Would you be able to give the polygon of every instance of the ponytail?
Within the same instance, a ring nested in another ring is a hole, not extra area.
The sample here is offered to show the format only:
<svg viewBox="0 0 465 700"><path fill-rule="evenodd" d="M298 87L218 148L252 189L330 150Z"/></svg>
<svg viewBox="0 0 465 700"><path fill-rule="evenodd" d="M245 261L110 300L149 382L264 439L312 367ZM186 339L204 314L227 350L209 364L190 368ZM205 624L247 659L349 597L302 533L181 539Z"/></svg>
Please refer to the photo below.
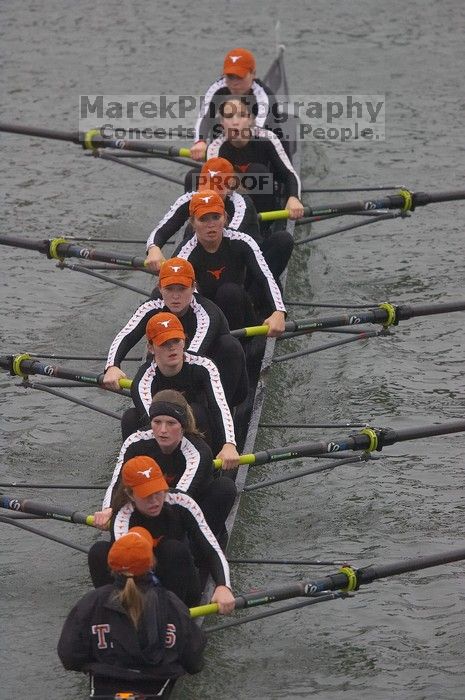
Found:
<svg viewBox="0 0 465 700"><path fill-rule="evenodd" d="M135 627L137 629L144 607L144 599L145 597L135 582L133 577L125 577L126 580L122 589L117 591L116 597L124 608Z"/></svg>

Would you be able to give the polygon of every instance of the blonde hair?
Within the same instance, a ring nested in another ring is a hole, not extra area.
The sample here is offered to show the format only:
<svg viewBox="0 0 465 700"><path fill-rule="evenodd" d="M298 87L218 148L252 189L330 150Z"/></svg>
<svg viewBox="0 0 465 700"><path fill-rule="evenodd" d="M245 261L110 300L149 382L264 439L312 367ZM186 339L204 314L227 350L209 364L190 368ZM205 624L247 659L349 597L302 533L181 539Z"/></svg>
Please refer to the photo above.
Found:
<svg viewBox="0 0 465 700"><path fill-rule="evenodd" d="M136 629L137 629L143 612L145 601L145 595L139 587L132 576L128 576L122 589L115 592L115 597L122 605ZM153 569L155 566L155 558L154 556L153 565Z"/></svg>

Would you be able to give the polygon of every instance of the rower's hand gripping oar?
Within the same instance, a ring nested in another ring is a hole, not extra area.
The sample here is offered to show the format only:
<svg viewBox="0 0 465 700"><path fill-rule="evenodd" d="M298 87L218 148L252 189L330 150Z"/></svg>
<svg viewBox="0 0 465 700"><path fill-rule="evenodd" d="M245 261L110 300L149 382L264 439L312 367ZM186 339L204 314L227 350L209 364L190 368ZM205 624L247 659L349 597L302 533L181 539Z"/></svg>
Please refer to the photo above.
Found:
<svg viewBox="0 0 465 700"><path fill-rule="evenodd" d="M326 317L316 317L298 321L288 320L285 324L285 332L308 331L316 331L327 328L356 325L367 323L381 324L386 328L392 325L397 325L401 321L423 316L461 311L465 311L465 301L459 301L434 304L402 305L396 305L389 303L382 303L375 309L367 311L357 311ZM231 331L231 335L241 338L263 335L267 335L269 329L267 325L247 327Z"/></svg>
<svg viewBox="0 0 465 700"><path fill-rule="evenodd" d="M328 591L341 590L346 593L357 591L362 585L366 585L376 580L458 561L465 560L465 547L436 554L421 556L396 562L378 565L372 565L358 569L345 565L334 574L310 581L293 583L263 591L255 591L238 596L235 600L235 609L242 609L275 602L297 597L314 597ZM192 618L218 613L218 604L211 603L206 605L190 608L190 614Z"/></svg>
<svg viewBox="0 0 465 700"><path fill-rule="evenodd" d="M398 194L385 196L377 199L361 200L332 204L326 204L318 206L304 206L304 216L319 216L353 214L363 211L374 211L382 209L398 209L404 212L413 212L416 207L425 206L429 204L453 201L465 199L465 190L430 193L422 192L412 192L406 189L401 189ZM259 218L263 221L283 220L289 218L289 211L286 209L259 213Z"/></svg>
<svg viewBox="0 0 465 700"><path fill-rule="evenodd" d="M327 441L318 441L300 444L294 444L284 447L261 451L254 454L241 455L239 459L239 465L259 465L302 457L312 457L345 451L353 451L364 450L369 452L380 451L386 446L405 441L448 434L465 431L465 420L457 420L439 424L399 429L365 427L360 432L344 438ZM221 460L213 459L214 468L220 469L222 465Z"/></svg>
<svg viewBox="0 0 465 700"><path fill-rule="evenodd" d="M95 373L51 365L32 358L27 354L21 354L17 355L0 356L0 367L10 372L11 376L18 376L26 380L30 374L65 379L89 385L95 385L103 387L103 373ZM120 378L119 383L120 389L130 389L132 384L132 380L127 378Z"/></svg>
<svg viewBox="0 0 465 700"><path fill-rule="evenodd" d="M72 508L50 504L39 503L29 499L20 499L5 495L0 495L0 507L7 509L41 516L44 518L59 520L72 523L94 526L94 516L82 513Z"/></svg>

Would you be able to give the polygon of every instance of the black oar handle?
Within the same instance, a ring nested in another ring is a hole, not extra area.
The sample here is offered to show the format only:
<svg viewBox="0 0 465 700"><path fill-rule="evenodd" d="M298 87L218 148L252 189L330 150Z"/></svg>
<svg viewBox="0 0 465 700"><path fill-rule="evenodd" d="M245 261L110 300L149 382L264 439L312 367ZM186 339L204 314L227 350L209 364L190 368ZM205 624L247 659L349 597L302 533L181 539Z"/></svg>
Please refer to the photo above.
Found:
<svg viewBox="0 0 465 700"><path fill-rule="evenodd" d="M389 303L384 303L371 310L364 311L356 310L352 312L324 317L320 317L286 322L286 331L316 330L341 326L354 326L367 323L391 325L396 325L401 321L417 317L461 311L465 311L465 300L459 300L441 303L406 305L396 305Z"/></svg>
<svg viewBox="0 0 465 700"><path fill-rule="evenodd" d="M48 258L60 260L66 257L73 257L88 260L93 260L141 270L149 272L145 267L144 262L144 258L99 250L68 242L65 238L58 238L41 240L25 239L21 237L6 235L0 235L0 244L8 246L31 250L47 255Z"/></svg>
<svg viewBox="0 0 465 700"><path fill-rule="evenodd" d="M307 216L317 216L337 214L349 214L361 211L369 211L381 209L399 209L403 211L413 211L418 206L424 206L433 203L438 203L465 199L465 190L461 190L435 193L416 192L412 192L406 190L401 190L399 194L390 195L376 199L354 201L316 206L312 206L308 208Z"/></svg>
<svg viewBox="0 0 465 700"><path fill-rule="evenodd" d="M40 503L27 499L19 499L5 495L0 495L0 507L15 511L34 514L47 518L80 524L93 525L93 516L82 513L71 508L57 505Z"/></svg>
<svg viewBox="0 0 465 700"><path fill-rule="evenodd" d="M318 441L300 444L293 444L285 447L266 450L255 453L240 455L239 464L260 465L274 462L302 457L312 457L348 451L366 450L370 452L375 451L380 451L385 447L400 442L461 432L465 432L465 420L457 420L444 423L395 430L391 428L377 428L365 427L359 433L340 439ZM221 460L215 459L212 464L218 469L222 466Z"/></svg>
<svg viewBox="0 0 465 700"><path fill-rule="evenodd" d="M0 132L5 132L32 136L37 137L71 142L76 144L80 144L86 149L109 148L118 149L123 149L129 151L136 151L144 153L163 154L170 157L182 156L186 157L190 156L190 148L176 148L159 141L152 143L135 140L109 138L104 135L102 130L98 128L89 130L85 132L56 130L56 129L41 128L10 123L0 122Z"/></svg>
<svg viewBox="0 0 465 700"><path fill-rule="evenodd" d="M14 356L0 356L0 367L7 370L14 376L18 376L39 375L71 380L86 384L99 385L102 383L103 375L102 373L83 372L49 364L46 364L38 360L32 359L27 354Z"/></svg>

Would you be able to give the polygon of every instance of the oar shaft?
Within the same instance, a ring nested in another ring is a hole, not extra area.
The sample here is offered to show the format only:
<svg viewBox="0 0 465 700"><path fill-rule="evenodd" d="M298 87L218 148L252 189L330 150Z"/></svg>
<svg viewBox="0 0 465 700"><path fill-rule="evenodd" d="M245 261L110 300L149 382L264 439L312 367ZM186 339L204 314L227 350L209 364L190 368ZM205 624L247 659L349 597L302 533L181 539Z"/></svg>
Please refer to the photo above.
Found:
<svg viewBox="0 0 465 700"><path fill-rule="evenodd" d="M359 585L363 585L368 584L375 580L410 572L416 571L458 561L465 559L465 547L444 552L411 558L407 560L384 564L372 565L357 570L357 578Z"/></svg>
<svg viewBox="0 0 465 700"><path fill-rule="evenodd" d="M355 326L368 323L376 324L395 323L417 317L461 311L465 311L465 300L457 300L448 302L433 304L399 305L387 304L368 310L357 309L354 311L325 317L321 316L302 320L290 320L285 322L285 332L291 332L317 330L342 326ZM238 337L250 337L258 335L266 335L268 331L268 325L248 327L231 331L231 335Z"/></svg>
<svg viewBox="0 0 465 700"><path fill-rule="evenodd" d="M357 310L351 313L347 313L326 317L317 317L300 321L290 321L286 322L286 330L297 331L295 330L315 329L315 330L340 326L344 326L357 325L367 323L385 323L389 320L390 314L387 308L380 307L366 311ZM458 300L449 302L434 304L402 305L390 305L395 315L393 320L395 323L417 317L462 311L465 311L465 300Z"/></svg>
<svg viewBox="0 0 465 700"><path fill-rule="evenodd" d="M0 367L7 370L14 376L42 375L45 376L71 380L76 382L93 385L102 385L103 373L95 373L46 364L38 360L32 359L27 355L18 355L16 356L0 356ZM119 384L121 389L130 389L133 381L127 378L121 378Z"/></svg>
<svg viewBox="0 0 465 700"><path fill-rule="evenodd" d="M31 250L47 255L49 258L60 259L68 257L73 257L87 260L94 260L114 264L121 266L145 270L144 262L144 258L99 250L67 242L65 239L36 240L6 235L0 235L0 244L8 246Z"/></svg>
<svg viewBox="0 0 465 700"><path fill-rule="evenodd" d="M135 140L114 139L106 137L97 129L88 132L66 131L0 122L0 132L4 132L20 134L43 138L72 142L78 144L82 144L84 148L109 148L120 149L145 153L159 153L174 157L179 156L186 157L190 157L190 148L176 148L161 142L152 143Z"/></svg>
<svg viewBox="0 0 465 700"><path fill-rule="evenodd" d="M420 192L414 193L410 193L405 190L398 194L386 196L378 199L362 200L309 207L310 211L308 215L324 215L337 213L348 214L360 211L371 211L379 209L401 209L405 211L413 210L416 206L424 206L428 204L459 200L465 199L465 190L431 193Z"/></svg>
<svg viewBox="0 0 465 700"><path fill-rule="evenodd" d="M0 515L0 522L12 525L28 532L42 537L69 547L82 552L88 554L90 548L73 543L65 539L41 530L23 522L19 522L12 518Z"/></svg>
<svg viewBox="0 0 465 700"><path fill-rule="evenodd" d="M0 132L5 132L58 140L67 141L79 144L80 142L80 135L78 131L63 131L54 129L40 128L16 124L0 122Z"/></svg>
<svg viewBox="0 0 465 700"><path fill-rule="evenodd" d="M396 562L378 565L372 565L358 569L354 569L348 565L344 565L341 570L333 574L314 580L293 583L262 591L255 591L243 594L235 598L236 609L243 609L297 597L311 597L324 591L345 590L356 590L362 585L368 584L376 580L458 561L465 560L465 547L440 553L417 557ZM218 605L210 604L190 609L191 616L196 617L218 613Z"/></svg>
<svg viewBox="0 0 465 700"><path fill-rule="evenodd" d="M47 518L86 525L93 526L93 516L82 513L71 508L52 504L47 504L39 503L29 499L19 499L3 494L0 498L0 506L7 509L41 516Z"/></svg>
<svg viewBox="0 0 465 700"><path fill-rule="evenodd" d="M359 433L344 438L327 441L318 441L301 444L293 444L285 447L266 450L252 454L241 455L239 462L241 464L258 465L302 457L309 457L337 453L347 450L376 450L381 451L383 447L400 442L461 432L465 432L465 420L456 420L440 424L417 426L395 430L390 428L365 428ZM222 468L221 460L216 459L212 461L215 468Z"/></svg>
<svg viewBox="0 0 465 700"><path fill-rule="evenodd" d="M405 211L413 211L415 207L431 204L465 199L465 190L431 193L419 192L415 193L404 190L399 194L389 195L377 199L363 200L355 200L355 201L304 207L304 217L325 216L344 214L353 214L368 211L374 211L382 209L399 209ZM258 215L260 220L264 221L281 220L289 218L289 211L285 209L266 212L262 212Z"/></svg>

